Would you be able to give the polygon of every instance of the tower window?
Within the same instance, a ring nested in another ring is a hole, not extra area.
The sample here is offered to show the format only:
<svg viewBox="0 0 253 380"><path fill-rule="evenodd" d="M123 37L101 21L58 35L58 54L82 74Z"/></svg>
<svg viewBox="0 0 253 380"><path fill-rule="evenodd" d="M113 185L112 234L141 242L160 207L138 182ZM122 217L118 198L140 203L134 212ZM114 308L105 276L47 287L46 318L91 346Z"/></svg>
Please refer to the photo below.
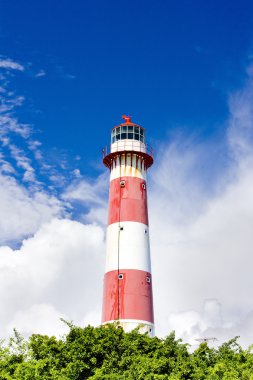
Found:
<svg viewBox="0 0 253 380"><path fill-rule="evenodd" d="M149 283L151 282L151 279L148 275L146 278L146 282Z"/></svg>
<svg viewBox="0 0 253 380"><path fill-rule="evenodd" d="M142 189L145 190L146 188L146 187L145 183L142 183Z"/></svg>
<svg viewBox="0 0 253 380"><path fill-rule="evenodd" d="M123 125L125 126L120 126L113 129L111 133L111 143L114 143L120 140L126 140L124 139L133 140L137 140L143 142L144 142L145 138L144 137L145 133L143 128L139 126L129 125Z"/></svg>
<svg viewBox="0 0 253 380"><path fill-rule="evenodd" d="M125 228L121 226L120 229L120 231L123 231L124 229Z"/></svg>
<svg viewBox="0 0 253 380"><path fill-rule="evenodd" d="M121 272L121 274L118 274L118 279L121 280L125 277L124 276Z"/></svg>
<svg viewBox="0 0 253 380"><path fill-rule="evenodd" d="M121 181L120 182L120 187L125 187L125 181L123 180Z"/></svg>

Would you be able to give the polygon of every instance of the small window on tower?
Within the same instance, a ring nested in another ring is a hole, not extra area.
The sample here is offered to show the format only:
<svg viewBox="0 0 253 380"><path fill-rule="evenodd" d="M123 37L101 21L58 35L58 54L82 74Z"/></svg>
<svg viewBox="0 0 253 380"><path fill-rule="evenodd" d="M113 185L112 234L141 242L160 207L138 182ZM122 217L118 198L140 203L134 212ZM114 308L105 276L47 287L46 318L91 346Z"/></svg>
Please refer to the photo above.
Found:
<svg viewBox="0 0 253 380"><path fill-rule="evenodd" d="M146 187L145 183L142 183L142 189L145 190L146 188Z"/></svg>
<svg viewBox="0 0 253 380"><path fill-rule="evenodd" d="M121 280L125 277L124 276L121 272L121 274L118 274L118 279Z"/></svg>
<svg viewBox="0 0 253 380"><path fill-rule="evenodd" d="M121 181L120 182L120 187L125 187L125 181L123 180Z"/></svg>
<svg viewBox="0 0 253 380"><path fill-rule="evenodd" d="M149 283L151 282L151 279L148 275L146 278L146 282Z"/></svg>
<svg viewBox="0 0 253 380"><path fill-rule="evenodd" d="M124 231L122 230L124 229L121 225L120 230L120 231Z"/></svg>

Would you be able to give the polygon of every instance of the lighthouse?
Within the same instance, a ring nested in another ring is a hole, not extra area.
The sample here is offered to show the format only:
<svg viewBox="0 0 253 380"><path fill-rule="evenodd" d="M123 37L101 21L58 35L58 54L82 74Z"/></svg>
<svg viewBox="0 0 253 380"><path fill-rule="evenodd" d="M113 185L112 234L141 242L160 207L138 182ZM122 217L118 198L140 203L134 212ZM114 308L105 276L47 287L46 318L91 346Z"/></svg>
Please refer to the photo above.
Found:
<svg viewBox="0 0 253 380"><path fill-rule="evenodd" d="M108 216L108 223L106 241L106 264L104 280L102 323L116 322L126 331L130 331L138 326L141 333L147 332L149 336L154 336L154 322L150 252L147 198L147 183L146 178L147 170L153 163L153 150L146 142L145 129L139 125L132 122L130 116L122 116L124 122L111 129L111 144L103 150L103 163L110 171L109 209Z"/></svg>

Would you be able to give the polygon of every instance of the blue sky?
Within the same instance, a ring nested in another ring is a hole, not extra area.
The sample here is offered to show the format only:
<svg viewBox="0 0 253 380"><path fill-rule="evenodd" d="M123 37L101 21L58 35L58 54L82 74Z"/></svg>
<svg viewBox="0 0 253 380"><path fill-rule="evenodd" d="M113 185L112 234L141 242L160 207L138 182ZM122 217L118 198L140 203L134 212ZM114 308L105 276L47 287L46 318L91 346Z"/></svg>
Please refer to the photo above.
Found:
<svg viewBox="0 0 253 380"><path fill-rule="evenodd" d="M190 133L194 130L203 139L222 133L222 124L228 113L226 98L228 93L239 86L245 79L244 67L248 64L252 43L252 22L253 6L251 1L236 2L203 1L130 1L126 2L120 1L64 1L58 2L29 0L25 2L1 1L0 26L1 54L22 63L26 68L26 74L15 78L13 86L26 96L26 102L18 113L22 121L34 125L40 132L40 139L46 150L55 147L73 156L77 154L81 156L81 170L92 175L91 164L98 160L99 148L109 141L109 128L119 122L123 113L131 114L136 122L143 124L148 131L149 140L155 145L167 135L168 131L180 128ZM40 71L46 75L35 78Z"/></svg>
<svg viewBox="0 0 253 380"><path fill-rule="evenodd" d="M16 326L25 336L37 332L52 334L64 332L58 317L63 317L81 325L100 322L105 249L109 172L102 164L101 148L109 143L110 129L121 121L121 114L130 114L135 122L146 128L148 140L155 148L155 163L149 174L149 206L156 327L157 334L163 336L173 328L180 337L194 345L200 336L216 336L220 341L241 334L244 346L253 342L252 266L253 180L253 3L249 1L127 1L33 1L19 2L0 0L0 298L5 307L0 309L0 321L4 337Z"/></svg>

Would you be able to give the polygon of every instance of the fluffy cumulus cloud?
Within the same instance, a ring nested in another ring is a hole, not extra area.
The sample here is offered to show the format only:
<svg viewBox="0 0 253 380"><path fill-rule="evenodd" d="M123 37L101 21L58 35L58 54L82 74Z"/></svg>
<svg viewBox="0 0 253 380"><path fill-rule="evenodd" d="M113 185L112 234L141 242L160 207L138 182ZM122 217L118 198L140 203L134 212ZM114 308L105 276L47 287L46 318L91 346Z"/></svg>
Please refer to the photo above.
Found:
<svg viewBox="0 0 253 380"><path fill-rule="evenodd" d="M231 95L229 101L229 110L230 114L227 124L227 141L221 145L209 146L194 143L190 140L182 142L179 137L167 148L163 149L158 160L158 167L152 171L150 201L155 302L157 321L157 332L163 335L168 329L175 329L178 336L194 344L195 339L203 337L215 337L221 341L241 334L241 342L246 345L253 342L253 307L251 291L253 286L252 269L253 260L252 255L253 195L252 197L253 177L252 165L253 161L253 111L252 102L253 92L252 73L250 69L248 81L245 88ZM217 162L222 165L217 167Z"/></svg>
<svg viewBox="0 0 253 380"><path fill-rule="evenodd" d="M62 317L80 324L87 323L100 323L99 305L101 300L102 266L104 250L104 232L100 227L92 225L84 225L78 222L62 219L54 219L50 222L42 225L34 236L24 241L19 250L13 250L3 245L0 249L0 296L3 306L0 311L1 334L9 335L14 327L18 328L21 332L27 335L34 332L52 334L61 334L65 327L59 319Z"/></svg>
<svg viewBox="0 0 253 380"><path fill-rule="evenodd" d="M79 220L80 220L86 223L93 223L95 222L103 226L105 226L107 219L107 204L108 196L109 174L106 171L94 180L90 179L80 178L73 181L66 189L62 195L62 199L66 201L70 202L75 205L78 210L79 208Z"/></svg>
<svg viewBox="0 0 253 380"><path fill-rule="evenodd" d="M1 212L0 223L0 244L3 244L20 241L24 237L35 233L41 225L41 223L49 221L54 217L64 215L64 208L60 201L56 197L48 195L46 192L40 191L31 192L19 183L13 177L0 174L0 208Z"/></svg>

